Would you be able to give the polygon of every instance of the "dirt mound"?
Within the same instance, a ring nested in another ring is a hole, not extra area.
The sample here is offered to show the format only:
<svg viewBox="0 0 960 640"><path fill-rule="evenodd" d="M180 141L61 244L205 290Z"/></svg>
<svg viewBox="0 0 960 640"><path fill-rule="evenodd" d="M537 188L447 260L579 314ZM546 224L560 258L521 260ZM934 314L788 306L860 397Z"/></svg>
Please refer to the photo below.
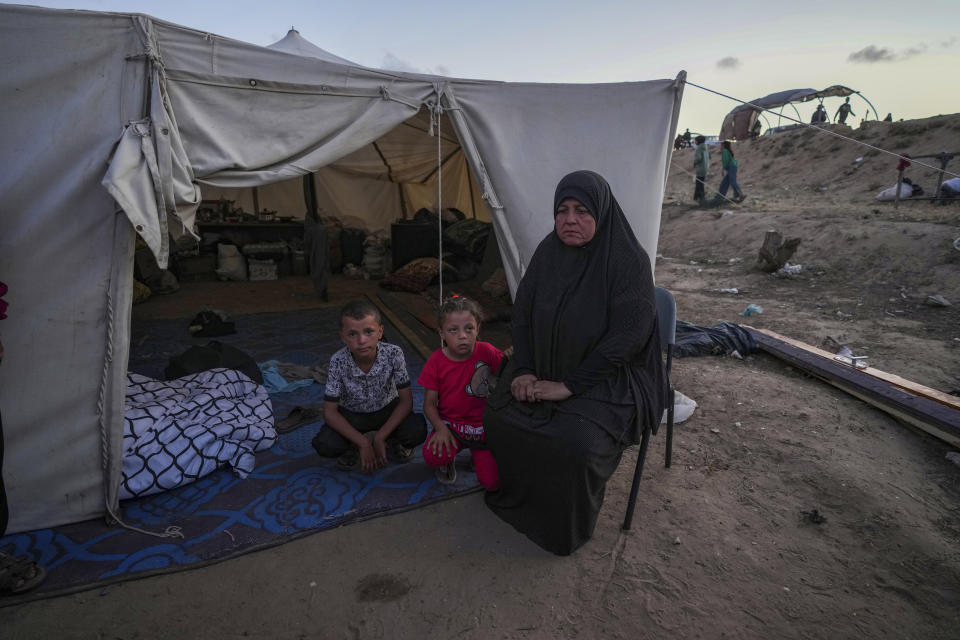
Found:
<svg viewBox="0 0 960 640"><path fill-rule="evenodd" d="M911 156L960 151L960 114L898 122L869 121L856 129L843 125L826 125L826 132L802 128L735 143L734 148L739 164L739 182L757 206L817 207L873 205L876 192L896 184L898 159L882 150ZM694 178L684 171L693 172L693 148L675 152L664 203L691 202ZM905 175L931 195L936 185L937 171L915 165L907 169ZM711 147L711 174L707 185L716 188L721 178L719 146ZM954 173L960 174L960 156L947 167ZM939 167L936 159L925 159L924 163Z"/></svg>
<svg viewBox="0 0 960 640"><path fill-rule="evenodd" d="M713 324L717 319L735 320L747 303L767 304L768 311L755 322L816 345L828 334L842 335L878 360L875 365L949 392L960 387L960 254L953 244L960 235L960 203L932 204L928 201L906 201L899 206L874 200L876 192L896 182L896 158L876 149L919 155L960 150L960 118L960 114L896 123L872 122L856 130L836 124L828 129L876 147L872 149L812 129L801 129L734 144L740 168L739 181L749 198L742 204L702 210L692 204L693 178L685 172L693 164L693 150L675 153L662 216L657 281L680 289L678 304L684 312L685 298L695 304L680 316L692 322ZM758 271L754 265L766 229L802 239L791 262L802 265L801 274L784 279ZM915 182L932 192L937 172L914 165L906 171ZM713 147L708 185L715 188L720 180L719 148ZM943 296L952 307L930 306L929 296ZM959 157L947 169L960 174ZM737 296L720 292L737 287Z"/></svg>

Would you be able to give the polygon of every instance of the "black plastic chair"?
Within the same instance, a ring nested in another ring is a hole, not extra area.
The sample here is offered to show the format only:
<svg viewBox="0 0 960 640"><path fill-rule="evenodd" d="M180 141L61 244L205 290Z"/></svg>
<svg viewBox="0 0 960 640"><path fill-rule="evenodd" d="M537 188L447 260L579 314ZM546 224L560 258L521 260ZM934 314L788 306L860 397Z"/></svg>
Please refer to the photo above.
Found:
<svg viewBox="0 0 960 640"><path fill-rule="evenodd" d="M661 348L666 354L665 370L668 388L667 425L667 435L665 459L665 467L671 466L675 392L670 381L673 348L675 344L676 324L676 304L671 292L661 287L655 287L655 293ZM659 424L646 426L642 436L624 522L622 528L625 532L630 530L644 464L648 448L650 436L658 430Z"/></svg>

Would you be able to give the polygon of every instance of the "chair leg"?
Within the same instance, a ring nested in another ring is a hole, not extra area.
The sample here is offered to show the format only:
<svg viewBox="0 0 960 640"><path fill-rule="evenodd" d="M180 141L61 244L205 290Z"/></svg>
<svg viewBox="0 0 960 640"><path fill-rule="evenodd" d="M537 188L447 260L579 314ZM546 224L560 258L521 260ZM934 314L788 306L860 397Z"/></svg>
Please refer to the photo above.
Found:
<svg viewBox="0 0 960 640"><path fill-rule="evenodd" d="M665 465L668 469L671 465L672 457L672 448L674 417L675 395L675 390L671 387L669 395L669 403L667 413L667 431L666 442Z"/></svg>
<svg viewBox="0 0 960 640"><path fill-rule="evenodd" d="M622 529L625 531L629 531L631 527L636 500L639 489L639 485L643 470L644 463L648 448L651 429L647 428L643 434L637 459L634 476L628 501L627 509Z"/></svg>

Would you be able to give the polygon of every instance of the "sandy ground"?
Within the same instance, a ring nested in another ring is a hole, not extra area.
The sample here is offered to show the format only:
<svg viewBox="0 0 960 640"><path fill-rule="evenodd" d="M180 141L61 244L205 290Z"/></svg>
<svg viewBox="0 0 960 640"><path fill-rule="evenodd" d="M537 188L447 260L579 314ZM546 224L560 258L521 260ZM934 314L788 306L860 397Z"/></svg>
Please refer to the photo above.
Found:
<svg viewBox="0 0 960 640"><path fill-rule="evenodd" d="M674 385L700 404L692 418L677 427L672 467L663 468L663 432L652 441L632 532L620 530L637 449L630 449L611 481L594 539L570 558L547 555L490 514L479 494L322 533L209 567L1 609L0 636L7 638L830 638L958 638L960 624L960 468L944 458L951 447L763 353L742 360L714 356L675 360ZM960 234L960 205L877 204L871 196L895 179L895 162L828 137L796 132L737 146L746 203L713 210L690 206L692 151L677 152L664 204L656 278L676 295L681 319L706 326L721 320L744 321L736 314L752 302L765 309L749 322L816 345L831 335L879 368L956 395L960 383L960 253L950 245ZM878 124L845 133L914 154L960 149L960 116L902 123ZM193 285L178 296L191 313L199 302L293 308L315 304L303 284L270 293L250 282L225 295L213 285ZM799 276L781 279L752 269L766 229L803 239L794 260L805 267ZM146 302L155 317L175 313L175 299ZM925 297L937 294L954 303L948 308L926 306ZM350 291L332 288L333 304Z"/></svg>

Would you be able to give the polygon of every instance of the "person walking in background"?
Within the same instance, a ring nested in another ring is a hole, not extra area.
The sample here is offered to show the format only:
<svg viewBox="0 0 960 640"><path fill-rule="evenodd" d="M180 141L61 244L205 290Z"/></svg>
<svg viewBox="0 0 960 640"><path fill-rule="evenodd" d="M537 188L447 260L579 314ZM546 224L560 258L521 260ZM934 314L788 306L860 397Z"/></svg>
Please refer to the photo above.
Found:
<svg viewBox="0 0 960 640"><path fill-rule="evenodd" d="M852 112L852 109L849 103L851 98L847 97L845 103L841 104L836 113L835 114L835 120L840 124L844 124L849 114L855 116L856 114Z"/></svg>
<svg viewBox="0 0 960 640"><path fill-rule="evenodd" d="M733 201L739 203L745 199L745 195L742 191L737 181L738 163L732 150L731 142L725 139L722 144L722 153L721 160L724 176L719 186L719 193L724 199L729 188L733 187Z"/></svg>
<svg viewBox="0 0 960 640"><path fill-rule="evenodd" d="M695 150L694 163L694 168L696 177L695 184L694 200L698 203L702 205L705 198L705 183L709 170L709 149L705 142L705 137L699 134L695 139L697 145Z"/></svg>
<svg viewBox="0 0 960 640"><path fill-rule="evenodd" d="M827 114L822 104L817 106L817 107L811 118L811 124L821 124L826 123L827 119Z"/></svg>

